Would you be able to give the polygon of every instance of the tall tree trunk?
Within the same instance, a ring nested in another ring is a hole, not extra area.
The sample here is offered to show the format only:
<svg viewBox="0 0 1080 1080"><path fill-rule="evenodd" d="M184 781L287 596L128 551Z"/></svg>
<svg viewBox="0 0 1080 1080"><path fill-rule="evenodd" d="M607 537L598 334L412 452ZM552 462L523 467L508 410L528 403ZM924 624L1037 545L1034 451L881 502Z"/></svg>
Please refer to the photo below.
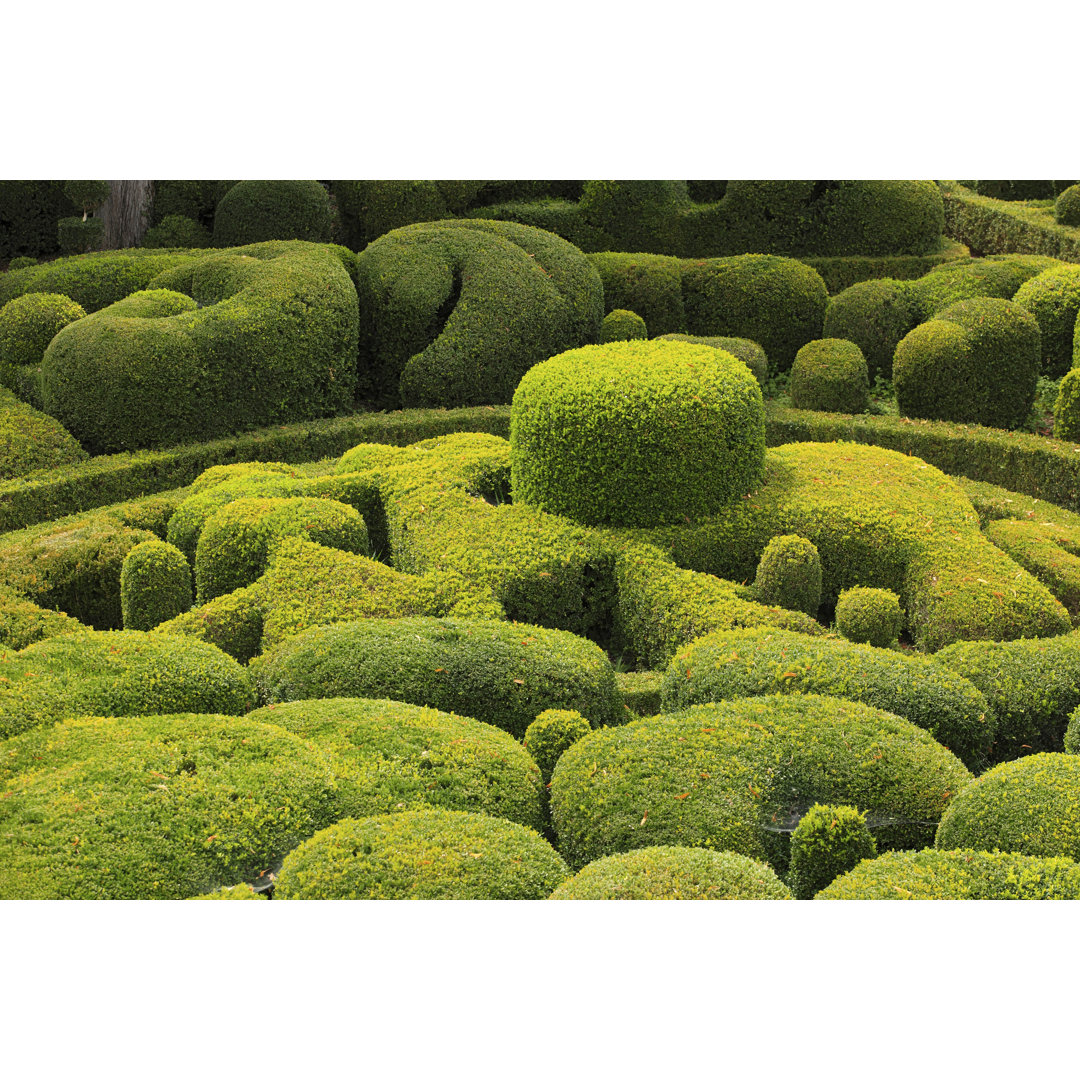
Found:
<svg viewBox="0 0 1080 1080"><path fill-rule="evenodd" d="M137 246L149 225L150 209L152 197L152 180L112 180L110 195L100 211L104 224L103 248L107 250Z"/></svg>

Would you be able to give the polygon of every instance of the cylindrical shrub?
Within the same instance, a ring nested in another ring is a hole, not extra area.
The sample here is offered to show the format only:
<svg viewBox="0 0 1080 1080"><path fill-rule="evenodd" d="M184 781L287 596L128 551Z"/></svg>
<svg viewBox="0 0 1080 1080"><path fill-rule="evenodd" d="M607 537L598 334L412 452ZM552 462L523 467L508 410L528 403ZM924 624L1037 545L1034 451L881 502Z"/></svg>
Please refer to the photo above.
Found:
<svg viewBox="0 0 1080 1080"><path fill-rule="evenodd" d="M670 333L659 336L658 340L680 341L692 344L706 345L725 351L748 366L763 388L768 379L768 360L764 349L755 342L746 338L697 336L677 333Z"/></svg>
<svg viewBox="0 0 1080 1080"><path fill-rule="evenodd" d="M792 898L789 890L767 864L732 852L673 846L655 846L603 857L587 865L552 893L553 900L775 900Z"/></svg>
<svg viewBox="0 0 1080 1080"><path fill-rule="evenodd" d="M717 513L759 485L764 462L764 415L760 387L745 365L718 350L676 342L648 341L589 346L554 357L528 371L514 394L511 413L511 480L515 500L588 524L648 525L695 520Z"/></svg>
<svg viewBox="0 0 1080 1080"><path fill-rule="evenodd" d="M192 589L191 568L183 554L174 545L158 540L139 543L125 557L121 572L121 604L124 630L150 630L188 610L192 603Z"/></svg>
<svg viewBox="0 0 1080 1080"><path fill-rule="evenodd" d="M1055 202L1054 213L1056 222L1062 225L1080 227L1080 184L1073 184L1060 193Z"/></svg>
<svg viewBox="0 0 1080 1080"><path fill-rule="evenodd" d="M140 244L141 247L159 249L179 248L186 249L199 249L211 247L211 236L208 230L199 222L189 217L181 215L170 215L165 217L156 225L147 230Z"/></svg>
<svg viewBox="0 0 1080 1080"><path fill-rule="evenodd" d="M1061 380L1054 406L1054 423L1053 434L1055 438L1073 442L1080 442L1080 368L1072 368Z"/></svg>
<svg viewBox="0 0 1080 1080"><path fill-rule="evenodd" d="M877 853L876 843L866 824L866 815L849 806L829 806L814 804L800 820L791 837L788 883L796 899L811 899L840 875L848 872L865 859L873 859Z"/></svg>
<svg viewBox="0 0 1080 1080"><path fill-rule="evenodd" d="M821 900L1080 900L1080 865L1068 858L1041 858L1010 853L967 850L942 851L928 849L920 851L890 852L861 864L837 879L816 897Z"/></svg>
<svg viewBox="0 0 1080 1080"><path fill-rule="evenodd" d="M328 192L319 182L311 180L249 180L239 182L228 190L217 205L214 218L213 241L215 247L229 247L273 240L302 240L323 243L333 240L333 218Z"/></svg>
<svg viewBox="0 0 1080 1080"><path fill-rule="evenodd" d="M601 325L599 340L601 344L617 341L644 340L648 339L648 332L644 319L632 311L621 309L615 309L605 316Z"/></svg>
<svg viewBox="0 0 1080 1080"><path fill-rule="evenodd" d="M1034 316L1014 302L991 298L978 298L954 304L910 332L897 346L893 373L899 411L904 416L974 423L1008 429L1016 428L1026 419L1033 403L1040 366L1040 330Z"/></svg>
<svg viewBox="0 0 1080 1080"><path fill-rule="evenodd" d="M1080 265L1064 264L1044 271L1026 281L1015 294L1013 301L1035 317L1041 334L1042 373L1054 379L1069 371L1072 365L1074 332L1080 312Z"/></svg>
<svg viewBox="0 0 1080 1080"><path fill-rule="evenodd" d="M770 540L759 561L754 583L755 593L760 603L804 612L812 617L816 616L821 600L822 568L817 546L805 538L794 535L780 535Z"/></svg>
<svg viewBox="0 0 1080 1080"><path fill-rule="evenodd" d="M792 404L796 408L829 412L860 413L865 411L869 402L868 364L857 344L833 337L807 343L799 351L792 366L788 390Z"/></svg>
<svg viewBox="0 0 1080 1080"><path fill-rule="evenodd" d="M1080 756L1062 753L1041 753L999 765L985 773L959 793L942 818L935 839L935 847L942 849L970 848L987 851L998 850L1036 856L1062 856L1080 860Z"/></svg>
<svg viewBox="0 0 1080 1080"><path fill-rule="evenodd" d="M830 298L825 316L823 332L826 338L844 339L857 345L864 356L871 382L879 375L891 379L894 353L898 344L920 321L917 309L911 297L908 282L889 279L874 279L854 284Z"/></svg>
<svg viewBox="0 0 1080 1080"><path fill-rule="evenodd" d="M0 361L13 365L40 364L48 345L59 331L71 323L84 317L86 313L80 305L66 296L52 293L26 293L11 300L0 309Z"/></svg>
<svg viewBox="0 0 1080 1080"><path fill-rule="evenodd" d="M289 639L251 663L262 700L268 703L326 697L386 697L472 717L504 729L520 739L538 714L549 708L577 710L594 725L620 722L624 715L610 661L598 646L571 633L518 623L476 619L405 618L365 620L313 627Z"/></svg>
<svg viewBox="0 0 1080 1080"><path fill-rule="evenodd" d="M493 900L546 899L569 874L566 865L551 845L533 830L518 824L480 814L438 810L423 810L340 821L310 838L286 856L275 885L275 899L438 899Z"/></svg>
<svg viewBox="0 0 1080 1080"><path fill-rule="evenodd" d="M835 609L836 630L850 642L867 644L879 648L886 648L896 643L904 624L904 614L897 595L890 590L861 587L855 587L841 592Z"/></svg>
<svg viewBox="0 0 1080 1080"><path fill-rule="evenodd" d="M559 758L574 742L588 734L593 729L588 721L576 711L551 709L543 711L526 730L523 740L524 747L538 765L544 784L548 783Z"/></svg>
<svg viewBox="0 0 1080 1080"><path fill-rule="evenodd" d="M981 297L1011 300L1026 281L1046 270L1061 265L1060 260L1044 255L1020 254L1006 254L948 260L922 276L907 283L907 289L912 303L918 314L917 322L929 320L947 308L961 301Z"/></svg>

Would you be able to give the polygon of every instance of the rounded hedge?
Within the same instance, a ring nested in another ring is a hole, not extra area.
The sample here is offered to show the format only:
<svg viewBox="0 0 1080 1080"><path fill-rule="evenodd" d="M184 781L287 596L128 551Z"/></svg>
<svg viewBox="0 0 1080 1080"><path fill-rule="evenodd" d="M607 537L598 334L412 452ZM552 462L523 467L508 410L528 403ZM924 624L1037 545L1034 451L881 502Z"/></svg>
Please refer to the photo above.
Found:
<svg viewBox="0 0 1080 1080"><path fill-rule="evenodd" d="M760 387L745 365L716 349L682 343L646 341L590 346L561 354L536 366L525 375L514 394L511 412L511 482L515 500L586 524L649 525L693 520L716 514L760 484L764 463L764 415Z"/></svg>
<svg viewBox="0 0 1080 1080"><path fill-rule="evenodd" d="M279 728L237 716L183 714L79 719L7 740L0 772L4 798L0 800L0 897L27 899L181 899L264 876L289 849L335 819L334 775L326 752Z"/></svg>
<svg viewBox="0 0 1080 1080"><path fill-rule="evenodd" d="M821 602L822 580L822 566L818 549L811 541L796 535L782 535L771 538L758 563L753 589L759 603L800 611L815 618Z"/></svg>
<svg viewBox="0 0 1080 1080"><path fill-rule="evenodd" d="M692 344L706 345L724 351L747 365L763 388L768 380L768 361L764 348L747 338L698 336L675 333L660 335L656 340L671 341L679 341Z"/></svg>
<svg viewBox="0 0 1080 1080"><path fill-rule="evenodd" d="M800 820L791 837L788 883L796 899L811 899L840 875L850 871L865 859L873 859L877 853L876 843L866 824L866 815L849 806L830 806L814 804Z"/></svg>
<svg viewBox="0 0 1080 1080"><path fill-rule="evenodd" d="M869 387L867 362L857 344L837 338L826 338L805 344L799 351L792 366L788 388L792 405L796 408L830 412L855 413L865 412L869 403Z"/></svg>
<svg viewBox="0 0 1080 1080"><path fill-rule="evenodd" d="M330 697L386 697L469 716L502 728L520 739L538 714L549 708L574 709L594 724L617 723L624 714L611 665L605 653L596 645L569 632L487 619L420 618L374 619L312 627L278 645L249 665L264 703Z"/></svg>
<svg viewBox="0 0 1080 1080"><path fill-rule="evenodd" d="M292 702L265 707L248 714L249 720L275 724L332 753L337 785L337 817L360 817L426 808L475 812L513 821L541 831L547 821L541 800L543 791L540 771L528 752L506 732L474 719L396 701L339 698Z"/></svg>
<svg viewBox="0 0 1080 1080"><path fill-rule="evenodd" d="M925 846L950 799L972 779L964 764L922 730L903 719L862 704L813 694L739 699L598 730L572 745L561 757L551 781L552 815L563 857L577 869L603 855L666 844L732 851L759 859L765 857L779 873L786 869L785 825L816 802L852 805L874 818L880 847Z"/></svg>
<svg viewBox="0 0 1080 1080"><path fill-rule="evenodd" d="M192 588L191 567L181 551L171 544L158 540L139 543L129 551L122 564L120 584L123 625L126 630L150 630L188 610L192 604Z"/></svg>
<svg viewBox="0 0 1080 1080"><path fill-rule="evenodd" d="M816 897L821 900L1080 900L1080 865L1068 858L1042 858L1003 852L991 852L961 849L946 851L929 850L892 852L864 862L837 879Z"/></svg>
<svg viewBox="0 0 1080 1080"><path fill-rule="evenodd" d="M632 311L621 309L615 309L607 314L602 321L599 338L601 344L617 341L640 340L648 340L648 332L646 324L643 318Z"/></svg>
<svg viewBox="0 0 1080 1080"><path fill-rule="evenodd" d="M1062 856L1080 860L1080 756L1062 753L1041 753L998 765L982 775L959 794L942 818L935 839L935 847L942 849L971 848L981 850L998 850L1036 856Z"/></svg>
<svg viewBox="0 0 1080 1080"><path fill-rule="evenodd" d="M825 338L844 339L857 345L863 354L871 382L879 375L891 379L894 353L898 344L920 321L918 309L912 298L908 282L891 279L874 279L854 284L830 298L825 315L823 331Z"/></svg>
<svg viewBox="0 0 1080 1080"><path fill-rule="evenodd" d="M211 233L198 221L183 215L168 215L157 224L148 229L140 243L141 247L159 249L179 248L186 249L198 249L211 247Z"/></svg>
<svg viewBox="0 0 1080 1080"><path fill-rule="evenodd" d="M31 256L18 256L11 259L7 267L8 271L12 271L26 268L38 265L39 260Z"/></svg>
<svg viewBox="0 0 1080 1080"><path fill-rule="evenodd" d="M11 300L0 308L0 361L13 365L40 364L47 348L54 337L65 327L86 315L84 308L66 296L54 293L26 293Z"/></svg>
<svg viewBox="0 0 1080 1080"><path fill-rule="evenodd" d="M899 411L904 416L980 424L1013 430L1025 421L1033 403L1040 366L1040 331L1036 319L1017 303L993 298L976 298L952 305L910 332L896 348L893 373Z"/></svg>
<svg viewBox="0 0 1080 1080"><path fill-rule="evenodd" d="M603 857L587 865L552 893L553 900L779 900L791 898L791 894L768 864L734 853L668 845L649 847Z"/></svg>
<svg viewBox="0 0 1080 1080"><path fill-rule="evenodd" d="M545 899L569 875L566 865L552 846L531 828L479 814L439 810L419 810L359 819L345 819L316 834L286 856L275 885L275 899L427 899L504 900Z"/></svg>
<svg viewBox="0 0 1080 1080"><path fill-rule="evenodd" d="M576 711L551 709L543 711L526 730L523 739L523 746L539 767L543 781L547 785L560 756L575 742L593 730L588 721Z"/></svg>
<svg viewBox="0 0 1080 1080"><path fill-rule="evenodd" d="M984 764L995 734L994 717L983 694L965 676L933 658L770 628L720 631L703 636L676 653L665 674L660 697L665 712L700 704L768 694L822 694L854 701L897 715L924 730L972 768Z"/></svg>
<svg viewBox="0 0 1080 1080"><path fill-rule="evenodd" d="M1037 322L1041 333L1042 361L1042 373L1052 378L1060 377L1072 368L1074 331L1080 314L1080 265L1066 264L1048 269L1026 281L1016 293L1013 299L1016 304L1033 315Z"/></svg>
<svg viewBox="0 0 1080 1080"><path fill-rule="evenodd" d="M1054 209L1055 222L1062 225L1080 227L1080 184L1073 184L1061 192L1056 199Z"/></svg>
<svg viewBox="0 0 1080 1080"><path fill-rule="evenodd" d="M214 215L213 242L215 247L228 247L275 240L301 240L322 243L333 241L334 221L328 192L319 182L310 180L250 180L239 182L229 189L219 201Z"/></svg>
<svg viewBox="0 0 1080 1080"><path fill-rule="evenodd" d="M1055 438L1080 443L1080 368L1072 368L1061 380L1054 406L1054 423L1053 434Z"/></svg>
<svg viewBox="0 0 1080 1080"><path fill-rule="evenodd" d="M1044 255L1022 254L1006 254L948 260L917 279L907 283L909 294L920 316L919 321L932 319L939 312L961 301L979 297L985 297L1012 300L1020 287L1029 279L1050 268L1061 265L1060 260Z"/></svg>
<svg viewBox="0 0 1080 1080"><path fill-rule="evenodd" d="M890 590L861 587L855 587L840 592L835 609L836 630L845 638L851 642L870 645L879 648L887 648L896 643L904 625L904 614L897 594Z"/></svg>

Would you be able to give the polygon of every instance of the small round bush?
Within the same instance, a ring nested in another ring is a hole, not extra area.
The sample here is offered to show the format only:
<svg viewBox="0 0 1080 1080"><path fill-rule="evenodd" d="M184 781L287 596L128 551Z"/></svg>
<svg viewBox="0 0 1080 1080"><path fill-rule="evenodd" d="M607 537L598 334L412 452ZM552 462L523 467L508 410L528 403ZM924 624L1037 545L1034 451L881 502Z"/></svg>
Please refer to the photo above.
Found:
<svg viewBox="0 0 1080 1080"><path fill-rule="evenodd" d="M10 260L7 270L12 271L38 265L38 259L31 256L18 256Z"/></svg>
<svg viewBox="0 0 1080 1080"><path fill-rule="evenodd" d="M182 215L170 215L163 218L160 223L148 229L141 242L140 246L147 248L162 249L176 248L189 249L207 248L211 246L211 236L208 230L196 220Z"/></svg>
<svg viewBox="0 0 1080 1080"><path fill-rule="evenodd" d="M333 240L333 215L327 190L318 181L304 180L243 180L229 189L217 205L214 218L213 241L215 247L231 247L272 240L302 240L323 243Z"/></svg>
<svg viewBox="0 0 1080 1080"><path fill-rule="evenodd" d="M674 846L655 846L603 857L587 865L552 894L553 900L769 900L790 899L792 895L768 864L735 853Z"/></svg>
<svg viewBox="0 0 1080 1080"><path fill-rule="evenodd" d="M1080 705L1070 715L1064 738L1064 749L1066 753L1073 754L1080 754Z"/></svg>
<svg viewBox="0 0 1080 1080"><path fill-rule="evenodd" d="M583 523L640 526L695 520L718 513L760 484L764 462L764 415L760 387L746 366L720 350L677 342L636 341L586 347L561 354L533 367L519 383L511 408L511 480L515 500Z"/></svg>
<svg viewBox="0 0 1080 1080"><path fill-rule="evenodd" d="M820 556L815 545L807 539L794 535L780 535L770 540L759 561L754 583L754 589L760 603L803 612L814 618L821 603L822 570Z"/></svg>
<svg viewBox="0 0 1080 1080"><path fill-rule="evenodd" d="M844 339L828 338L810 342L803 346L796 355L791 371L789 390L792 405L796 408L830 412L855 413L865 412L869 402L869 388L867 363L858 345Z"/></svg>
<svg viewBox="0 0 1080 1080"><path fill-rule="evenodd" d="M920 851L889 852L875 859L866 861L837 879L816 897L821 900L1080 900L1080 864L1069 858L1041 858L1010 853L967 850L942 851L927 849Z"/></svg>
<svg viewBox="0 0 1080 1080"><path fill-rule="evenodd" d="M1073 442L1080 442L1080 368L1072 368L1061 380L1054 406L1054 423L1053 434L1055 438Z"/></svg>
<svg viewBox="0 0 1080 1080"><path fill-rule="evenodd" d="M1037 856L1063 856L1080 860L1080 756L1062 753L1041 753L999 765L985 773L959 793L941 820L934 844L939 849L973 848L980 850L999 850Z"/></svg>
<svg viewBox="0 0 1080 1080"><path fill-rule="evenodd" d="M159 540L141 542L129 551L122 565L120 585L123 625L126 630L150 630L188 610L192 603L192 589L191 568L183 554L175 546Z"/></svg>
<svg viewBox="0 0 1080 1080"><path fill-rule="evenodd" d="M796 899L811 899L840 875L850 871L864 859L873 859L877 853L876 842L866 825L865 814L849 806L830 806L814 804L800 820L791 837L788 883Z"/></svg>
<svg viewBox="0 0 1080 1080"><path fill-rule="evenodd" d="M890 590L861 587L854 587L842 592L838 598L835 613L837 631L850 642L867 644L880 648L886 648L896 643L904 624L904 614L897 595Z"/></svg>
<svg viewBox="0 0 1080 1080"><path fill-rule="evenodd" d="M764 349L757 343L747 338L698 336L675 333L661 335L657 340L672 341L680 341L692 344L705 345L725 351L748 366L762 387L768 381L768 360Z"/></svg>
<svg viewBox="0 0 1080 1080"><path fill-rule="evenodd" d="M1080 316L1080 265L1066 264L1048 269L1026 281L1015 294L1013 301L1034 316L1041 330L1042 372L1049 377L1058 377L1069 371L1072 365L1074 329Z"/></svg>
<svg viewBox="0 0 1080 1080"><path fill-rule="evenodd" d="M84 217L97 209L108 199L111 189L110 181L100 180L69 180L64 182L64 191L69 200L83 213Z"/></svg>
<svg viewBox="0 0 1080 1080"><path fill-rule="evenodd" d="M275 885L275 899L437 899L492 900L545 899L569 875L566 865L551 845L533 830L518 824L480 814L426 809L338 822L311 837L286 857Z"/></svg>
<svg viewBox="0 0 1080 1080"><path fill-rule="evenodd" d="M543 711L526 730L523 741L525 748L536 762L540 769L544 784L548 783L559 758L574 742L588 734L593 729L588 721L576 711L551 709Z"/></svg>
<svg viewBox="0 0 1080 1080"><path fill-rule="evenodd" d="M645 340L649 337L646 324L643 318L632 311L621 309L615 309L606 315L602 321L599 340L601 344L618 341Z"/></svg>
<svg viewBox="0 0 1080 1080"><path fill-rule="evenodd" d="M854 284L830 298L824 324L824 338L844 339L858 346L866 361L870 381L880 375L891 378L893 358L898 343L921 321L907 282L890 279L874 279Z"/></svg>
<svg viewBox="0 0 1080 1080"><path fill-rule="evenodd" d="M1055 202L1054 213L1056 222L1062 225L1080 227L1080 184L1073 184L1060 193Z"/></svg>
<svg viewBox="0 0 1080 1080"><path fill-rule="evenodd" d="M28 293L11 300L0 308L0 360L14 365L40 364L50 341L67 325L85 316L86 312L80 305L66 296L50 293Z"/></svg>

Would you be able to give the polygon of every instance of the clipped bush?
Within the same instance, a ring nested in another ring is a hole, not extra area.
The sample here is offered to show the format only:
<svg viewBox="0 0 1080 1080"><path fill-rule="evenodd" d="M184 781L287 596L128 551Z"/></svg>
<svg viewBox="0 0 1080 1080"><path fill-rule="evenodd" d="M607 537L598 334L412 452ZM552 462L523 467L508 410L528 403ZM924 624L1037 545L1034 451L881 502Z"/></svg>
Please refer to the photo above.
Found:
<svg viewBox="0 0 1080 1080"><path fill-rule="evenodd" d="M757 343L745 338L719 337L708 337L672 333L659 336L659 340L681 341L692 344L706 345L725 351L748 366L763 388L768 378L768 361L764 350Z"/></svg>
<svg viewBox="0 0 1080 1080"><path fill-rule="evenodd" d="M858 586L841 592L835 609L836 629L841 635L851 642L870 645L879 648L888 648L896 643L904 624L904 614L897 595L890 590L869 588Z"/></svg>
<svg viewBox="0 0 1080 1080"><path fill-rule="evenodd" d="M123 626L125 630L150 630L188 610L192 603L191 568L183 554L174 546L158 539L138 544L129 551L122 565L120 585Z"/></svg>
<svg viewBox="0 0 1080 1080"><path fill-rule="evenodd" d="M868 364L857 344L841 339L827 338L808 343L800 349L793 364L788 388L792 404L796 408L830 412L856 413L865 412L869 402Z"/></svg>
<svg viewBox="0 0 1080 1080"><path fill-rule="evenodd" d="M791 893L768 865L739 854L668 845L643 848L628 852L606 856L590 863L556 889L550 898L554 900L778 900L791 898Z"/></svg>
<svg viewBox="0 0 1080 1080"><path fill-rule="evenodd" d="M1073 754L1080 754L1080 705L1070 714L1064 738L1064 749L1066 753Z"/></svg>
<svg viewBox="0 0 1080 1080"><path fill-rule="evenodd" d="M992 852L960 849L945 851L927 849L920 851L890 852L861 864L838 878L816 897L820 900L1061 900L1080 899L1080 865L1068 858L1043 858L1003 852Z"/></svg>
<svg viewBox="0 0 1080 1080"><path fill-rule="evenodd" d="M648 331L644 319L632 311L623 309L615 309L608 313L602 321L599 337L600 344L617 341L644 340L648 338Z"/></svg>
<svg viewBox="0 0 1080 1080"><path fill-rule="evenodd" d="M84 317L86 313L81 306L66 296L52 293L27 293L11 300L0 308L0 362L12 365L40 364L48 345L59 331L71 323Z"/></svg>
<svg viewBox="0 0 1080 1080"><path fill-rule="evenodd" d="M904 416L978 423L1011 430L1023 423L1031 410L1040 366L1040 331L1035 318L1020 305L1001 299L977 298L955 304L913 330L897 345L893 374L899 410Z"/></svg>
<svg viewBox="0 0 1080 1080"><path fill-rule="evenodd" d="M211 247L211 236L208 230L198 221L186 216L173 214L165 217L157 224L148 229L139 245L146 248L165 249L172 248L195 249Z"/></svg>
<svg viewBox="0 0 1080 1080"><path fill-rule="evenodd" d="M387 697L473 717L522 737L530 723L546 708L576 709L593 724L619 722L622 712L610 663L601 648L568 632L493 620L469 619L405 618L339 623L306 630L253 661L251 666L262 700L267 703L320 697Z"/></svg>
<svg viewBox="0 0 1080 1080"><path fill-rule="evenodd" d="M17 398L6 388L0 388L0 481L22 477L35 470L57 469L85 461L89 457L69 432L53 418Z"/></svg>
<svg viewBox="0 0 1080 1080"><path fill-rule="evenodd" d="M589 733L593 726L577 711L549 709L542 712L526 730L523 739L523 745L538 765L544 784L548 783L560 756L575 742Z"/></svg>
<svg viewBox="0 0 1080 1080"><path fill-rule="evenodd" d="M61 253L66 256L86 254L96 249L100 244L104 235L104 220L99 218L62 217L57 224L58 242Z"/></svg>
<svg viewBox="0 0 1080 1080"><path fill-rule="evenodd" d="M547 841L525 826L480 814L438 810L419 810L339 822L313 836L287 855L275 884L275 899L443 899L488 900L545 899L568 875L567 866Z"/></svg>
<svg viewBox="0 0 1080 1080"><path fill-rule="evenodd" d="M240 900L267 899L262 891L257 892L251 885L244 883L239 885L229 886L224 886L214 891L187 898L193 900Z"/></svg>
<svg viewBox="0 0 1080 1080"><path fill-rule="evenodd" d="M920 315L920 321L932 319L936 314L961 301L981 297L1011 300L1026 281L1046 270L1061 265L1060 260L1045 255L1029 254L1010 254L955 259L945 262L907 285L913 303Z"/></svg>
<svg viewBox="0 0 1080 1080"><path fill-rule="evenodd" d="M877 845L866 824L866 815L849 806L830 806L815 804L803 815L791 836L788 882L795 899L811 899L840 875L852 870L864 859L873 859L877 853Z"/></svg>
<svg viewBox="0 0 1080 1080"><path fill-rule="evenodd" d="M898 344L920 321L918 308L914 302L907 282L883 278L855 283L829 299L824 321L824 338L844 339L858 346L865 359L871 381L879 375L891 379L894 353Z"/></svg>
<svg viewBox="0 0 1080 1080"><path fill-rule="evenodd" d="M0 594L0 649L17 651L44 639L88 629L77 620L61 612L42 608L11 590L1 589Z"/></svg>
<svg viewBox="0 0 1080 1080"><path fill-rule="evenodd" d="M1013 299L1016 304L1033 315L1038 324L1041 335L1042 372L1050 378L1057 378L1069 371L1072 365L1074 333L1080 313L1080 265L1064 264L1044 271L1026 281L1016 293Z"/></svg>
<svg viewBox="0 0 1080 1080"><path fill-rule="evenodd" d="M822 565L818 550L812 542L800 536L788 534L774 537L769 541L759 561L754 582L754 592L759 602L802 612L815 617L821 602L822 580Z"/></svg>
<svg viewBox="0 0 1080 1080"><path fill-rule="evenodd" d="M637 313L645 320L650 337L686 330L686 317L682 295L683 260L669 256L616 252L600 252L588 255L589 262L597 269L602 284L605 310L628 309Z"/></svg>
<svg viewBox="0 0 1080 1080"><path fill-rule="evenodd" d="M585 182L578 206L585 223L604 232L618 250L647 251L670 250L674 244L679 210L690 207L686 181L664 180L642 181L594 180Z"/></svg>
<svg viewBox="0 0 1080 1080"><path fill-rule="evenodd" d="M218 597L206 604L194 607L157 627L159 633L190 636L215 646L241 664L246 664L261 651L264 622L263 610L265 593L261 583Z"/></svg>
<svg viewBox="0 0 1080 1080"><path fill-rule="evenodd" d="M650 717L659 714L661 710L661 687L663 679L663 671L633 671L631 672L616 672L616 682L625 705L637 717Z"/></svg>
<svg viewBox="0 0 1080 1080"><path fill-rule="evenodd" d="M935 839L935 847L942 850L955 849L999 850L1034 856L1080 858L1080 756L1061 753L1042 753L997 765L962 790L942 818Z"/></svg>
<svg viewBox="0 0 1080 1080"><path fill-rule="evenodd" d="M1054 438L1075 442L1080 442L1080 368L1072 368L1061 380L1054 406Z"/></svg>
<svg viewBox="0 0 1080 1080"><path fill-rule="evenodd" d="M24 269L38 264L39 260L32 256L18 256L10 260L7 268L9 271L14 270Z"/></svg>
<svg viewBox="0 0 1080 1080"><path fill-rule="evenodd" d="M1057 197L1054 208L1055 221L1060 225L1080 227L1080 184L1073 184L1062 191Z"/></svg>
<svg viewBox="0 0 1080 1080"><path fill-rule="evenodd" d="M511 480L515 500L588 524L647 525L695 519L714 514L758 486L764 457L763 409L760 388L746 366L716 349L674 342L623 342L569 351L536 366L522 380L515 393L511 413Z"/></svg>
<svg viewBox="0 0 1080 1080"><path fill-rule="evenodd" d="M215 247L230 247L270 241L298 240L325 243L333 240L333 217L327 190L320 182L309 180L248 180L238 182L225 193L217 205L214 217L213 242Z"/></svg>
<svg viewBox="0 0 1080 1080"><path fill-rule="evenodd" d="M336 790L327 752L278 727L237 716L180 714L79 719L7 740L1 772L5 798L0 801L0 897L26 899L182 899L229 885L260 880L296 843L332 822Z"/></svg>
<svg viewBox="0 0 1080 1080"><path fill-rule="evenodd" d="M473 719L395 701L339 698L279 704L248 713L248 720L275 724L331 752L338 790L336 816L357 818L427 808L482 813L541 830L546 822L541 803L542 783L539 769L526 751L507 732Z"/></svg>

